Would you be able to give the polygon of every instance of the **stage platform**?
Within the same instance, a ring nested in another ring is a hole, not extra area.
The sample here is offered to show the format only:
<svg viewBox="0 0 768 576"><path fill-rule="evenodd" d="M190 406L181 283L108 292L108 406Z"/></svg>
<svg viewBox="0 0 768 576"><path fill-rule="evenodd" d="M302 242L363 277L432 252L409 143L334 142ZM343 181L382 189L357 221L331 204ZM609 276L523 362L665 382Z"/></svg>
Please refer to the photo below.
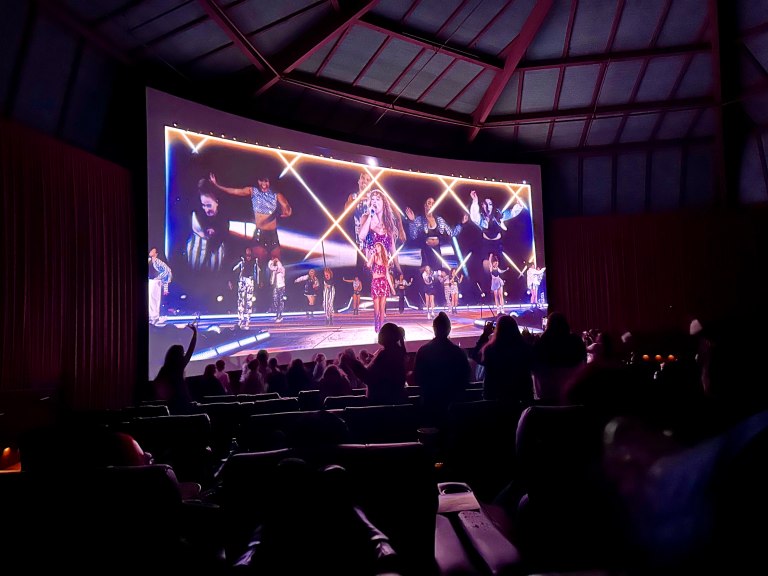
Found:
<svg viewBox="0 0 768 576"><path fill-rule="evenodd" d="M275 314L252 314L249 330L237 328L237 317L232 315L189 317L168 317L156 326L150 325L149 377L153 379L162 364L166 349L173 344L187 346L192 332L184 327L192 320L198 323L198 340L195 352L187 369L187 375L202 374L205 365L221 358L227 360L227 370L239 369L244 357L265 347L283 365L295 357L310 362L319 351L331 358L350 346L358 352L363 349L373 352L378 349L377 334L374 330L372 309L361 309L359 315L353 315L352 311L346 307L335 315L331 326L326 325L323 311L315 311L313 318L302 312L283 313L283 322L275 323ZM486 306L461 306L456 313L449 313L452 323L451 340L465 349L473 347L481 333L485 322L494 319L493 311ZM388 309L385 321L404 327L407 351L415 351L425 342L433 338L432 322L424 311L409 306L401 315L396 306ZM542 319L546 314L546 308L520 304L505 306L505 313L515 316L520 327L538 333L542 331ZM435 313L445 309L436 306Z"/></svg>

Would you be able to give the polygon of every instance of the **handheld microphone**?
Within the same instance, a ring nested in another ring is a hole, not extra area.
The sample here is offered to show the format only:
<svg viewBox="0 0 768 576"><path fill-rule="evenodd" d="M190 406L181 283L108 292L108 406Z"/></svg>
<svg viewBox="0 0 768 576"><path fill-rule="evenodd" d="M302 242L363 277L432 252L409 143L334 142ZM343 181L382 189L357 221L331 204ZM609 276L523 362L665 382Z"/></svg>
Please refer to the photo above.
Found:
<svg viewBox="0 0 768 576"><path fill-rule="evenodd" d="M148 263L150 263L152 259L150 258L152 257L148 257Z"/></svg>
<svg viewBox="0 0 768 576"><path fill-rule="evenodd" d="M370 215L374 215L375 214L375 210L372 208L370 208Z"/></svg>

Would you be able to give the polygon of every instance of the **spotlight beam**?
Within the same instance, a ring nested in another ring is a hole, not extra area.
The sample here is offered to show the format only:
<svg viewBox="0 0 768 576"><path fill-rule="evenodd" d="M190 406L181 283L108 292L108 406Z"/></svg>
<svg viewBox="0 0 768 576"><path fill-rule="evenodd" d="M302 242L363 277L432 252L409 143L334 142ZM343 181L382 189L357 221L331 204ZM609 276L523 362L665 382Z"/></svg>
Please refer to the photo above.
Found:
<svg viewBox="0 0 768 576"><path fill-rule="evenodd" d="M328 210L321 201L306 183L297 171L293 167L292 163L289 163L283 153L277 151L277 155L285 162L287 167L300 183L307 191L326 215L329 220L333 221L334 217ZM340 231L353 247L364 257L365 256L359 249L356 243L351 240L348 235L343 229L339 228ZM314 248L305 258L314 251Z"/></svg>
<svg viewBox="0 0 768 576"><path fill-rule="evenodd" d="M506 261L519 273L521 273L520 269L513 261L505 252L501 252Z"/></svg>
<svg viewBox="0 0 768 576"><path fill-rule="evenodd" d="M371 178L371 182L366 187L344 210L335 220L332 217L332 224L320 238L305 257L305 261L309 254L314 252L317 248L330 234L333 230L338 228L343 233L345 233L339 224L357 205L364 198L366 193L373 187L373 184L377 182L378 176L373 176L370 171L366 168L366 172ZM356 242L353 247L358 248Z"/></svg>

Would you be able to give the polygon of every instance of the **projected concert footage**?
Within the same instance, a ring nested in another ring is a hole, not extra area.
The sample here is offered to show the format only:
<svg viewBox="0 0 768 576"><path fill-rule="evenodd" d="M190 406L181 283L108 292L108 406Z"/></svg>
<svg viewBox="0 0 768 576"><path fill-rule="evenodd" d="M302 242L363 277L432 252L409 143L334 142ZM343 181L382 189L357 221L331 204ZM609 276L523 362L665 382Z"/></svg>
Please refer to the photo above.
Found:
<svg viewBox="0 0 768 576"><path fill-rule="evenodd" d="M466 337L477 333L476 318L546 305L546 276L541 229L539 166L494 164L436 159L362 147L280 129L222 113L159 93L148 91L149 191L148 300L150 332L150 374L158 365L156 348L164 352L168 342L189 338L180 328L197 321L206 342L199 342L194 360L203 361L262 348L291 351L312 350L375 342L376 332L384 321L403 322L412 341L431 339L431 319L443 309L454 317L454 330L466 320Z"/></svg>

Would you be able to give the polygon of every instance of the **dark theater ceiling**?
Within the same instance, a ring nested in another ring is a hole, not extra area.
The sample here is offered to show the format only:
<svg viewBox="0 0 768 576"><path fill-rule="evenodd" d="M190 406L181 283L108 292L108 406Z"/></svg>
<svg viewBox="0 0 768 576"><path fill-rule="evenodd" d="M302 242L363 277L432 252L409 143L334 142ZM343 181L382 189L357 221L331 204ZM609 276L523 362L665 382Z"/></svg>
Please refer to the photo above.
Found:
<svg viewBox="0 0 768 576"><path fill-rule="evenodd" d="M716 132L722 106L738 99L756 124L768 124L764 95L768 89L768 2L699 0L71 0L39 0L40 7L138 71L154 86L256 119L342 139L412 151L511 158L567 150L711 138Z"/></svg>

